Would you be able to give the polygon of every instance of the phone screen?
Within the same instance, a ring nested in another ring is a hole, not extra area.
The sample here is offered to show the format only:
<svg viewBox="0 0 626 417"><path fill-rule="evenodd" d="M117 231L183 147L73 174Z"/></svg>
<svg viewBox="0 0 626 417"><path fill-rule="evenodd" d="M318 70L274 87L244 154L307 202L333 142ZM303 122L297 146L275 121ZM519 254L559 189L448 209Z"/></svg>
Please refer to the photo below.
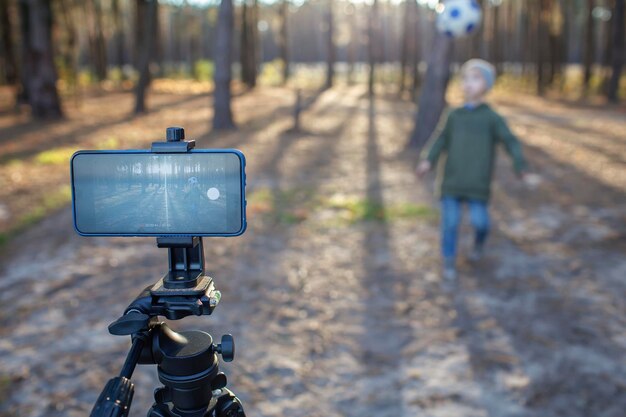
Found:
<svg viewBox="0 0 626 417"><path fill-rule="evenodd" d="M154 153L143 151L80 151L72 157L71 163L74 221L76 230L82 235L157 236L177 235L200 236L228 236L241 234L245 229L245 159L238 150L195 150L187 153Z"/></svg>

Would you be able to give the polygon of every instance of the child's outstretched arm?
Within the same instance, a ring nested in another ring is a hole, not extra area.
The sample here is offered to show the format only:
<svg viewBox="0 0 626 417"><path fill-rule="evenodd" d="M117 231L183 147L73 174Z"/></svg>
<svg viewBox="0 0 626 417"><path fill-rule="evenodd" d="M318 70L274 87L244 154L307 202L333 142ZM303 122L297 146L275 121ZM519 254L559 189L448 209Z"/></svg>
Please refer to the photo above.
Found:
<svg viewBox="0 0 626 417"><path fill-rule="evenodd" d="M433 166L435 166L440 155L443 150L447 148L449 137L451 118L451 114L446 121L444 127L439 136L435 141L431 147L426 158L419 163L416 170L416 174L421 177L431 170Z"/></svg>
<svg viewBox="0 0 626 417"><path fill-rule="evenodd" d="M523 155L521 143L518 139L510 130L503 118L499 117L496 119L495 132L497 137L504 145L507 152L513 160L514 169L517 175L521 177L526 173L528 169L527 164Z"/></svg>

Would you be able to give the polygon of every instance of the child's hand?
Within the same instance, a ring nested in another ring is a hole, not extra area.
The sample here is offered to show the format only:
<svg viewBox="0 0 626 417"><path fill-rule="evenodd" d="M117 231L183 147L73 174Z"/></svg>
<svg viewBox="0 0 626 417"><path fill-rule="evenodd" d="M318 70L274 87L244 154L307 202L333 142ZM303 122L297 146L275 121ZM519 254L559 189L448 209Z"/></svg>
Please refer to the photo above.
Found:
<svg viewBox="0 0 626 417"><path fill-rule="evenodd" d="M429 160L422 160L418 165L416 169L416 175L420 178L424 176L427 172L431 170L432 166Z"/></svg>

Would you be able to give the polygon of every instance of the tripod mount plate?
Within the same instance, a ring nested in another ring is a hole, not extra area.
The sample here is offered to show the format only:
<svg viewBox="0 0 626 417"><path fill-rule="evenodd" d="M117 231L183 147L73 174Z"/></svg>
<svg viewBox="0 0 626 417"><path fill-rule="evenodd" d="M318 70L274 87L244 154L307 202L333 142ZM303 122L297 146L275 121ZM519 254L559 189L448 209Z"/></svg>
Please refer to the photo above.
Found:
<svg viewBox="0 0 626 417"><path fill-rule="evenodd" d="M215 288L213 280L211 277L205 275L198 277L198 282L193 288L167 288L165 281L167 276L162 278L154 284L150 291L153 296L193 296L202 295L206 293L211 294L218 292Z"/></svg>
<svg viewBox="0 0 626 417"><path fill-rule="evenodd" d="M191 315L210 315L217 306L221 298L221 293L215 287L213 280L207 276L203 276L195 287L191 288L166 288L163 279L156 283L149 292L151 300L149 314L151 316L162 315L172 320L176 320Z"/></svg>

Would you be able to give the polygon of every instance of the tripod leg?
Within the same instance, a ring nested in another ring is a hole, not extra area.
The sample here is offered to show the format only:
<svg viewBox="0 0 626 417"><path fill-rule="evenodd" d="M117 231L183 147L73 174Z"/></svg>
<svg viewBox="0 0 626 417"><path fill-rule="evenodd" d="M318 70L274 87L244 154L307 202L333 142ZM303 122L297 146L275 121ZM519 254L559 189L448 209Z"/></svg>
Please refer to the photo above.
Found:
<svg viewBox="0 0 626 417"><path fill-rule="evenodd" d="M245 417L245 413L242 406L241 401L237 398L233 392L225 388L220 389L221 394L217 396L217 404L214 411L214 417Z"/></svg>
<svg viewBox="0 0 626 417"><path fill-rule="evenodd" d="M141 353L147 336L150 332L143 332L137 334L133 341L132 345L120 374L120 376L110 379L101 393L89 417L124 417L128 415L134 393L134 385L130 380ZM128 322L128 318L125 320L119 320L116 322L124 324L124 321Z"/></svg>
<svg viewBox="0 0 626 417"><path fill-rule="evenodd" d="M92 410L90 417L127 417L134 393L134 385L127 377L119 376L109 380L99 397Z"/></svg>

